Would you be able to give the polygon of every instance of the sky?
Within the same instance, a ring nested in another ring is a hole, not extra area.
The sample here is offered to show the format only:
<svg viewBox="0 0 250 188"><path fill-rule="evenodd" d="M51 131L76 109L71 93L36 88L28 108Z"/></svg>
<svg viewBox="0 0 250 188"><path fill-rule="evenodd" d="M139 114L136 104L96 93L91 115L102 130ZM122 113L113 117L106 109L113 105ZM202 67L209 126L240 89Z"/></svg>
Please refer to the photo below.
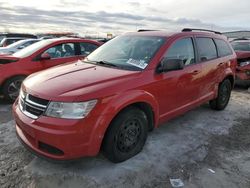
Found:
<svg viewBox="0 0 250 188"><path fill-rule="evenodd" d="M34 0L0 0L0 31L39 33L42 32L73 32L78 33L83 36L87 35L106 36L108 32L116 36L125 32L135 31L139 29L155 29L177 31L187 27L211 29L221 31L250 30L250 0L211 0L207 1L197 0L110 0Z"/></svg>

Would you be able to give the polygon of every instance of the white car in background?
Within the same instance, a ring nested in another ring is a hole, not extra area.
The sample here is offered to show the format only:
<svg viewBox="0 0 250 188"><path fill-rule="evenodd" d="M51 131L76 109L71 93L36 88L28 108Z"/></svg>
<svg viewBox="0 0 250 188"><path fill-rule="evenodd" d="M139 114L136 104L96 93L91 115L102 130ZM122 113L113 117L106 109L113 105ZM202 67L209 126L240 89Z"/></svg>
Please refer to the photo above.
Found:
<svg viewBox="0 0 250 188"><path fill-rule="evenodd" d="M28 46L41 40L42 39L23 39L25 40L21 40L14 43L6 47L0 47L0 52L1 56L3 54L12 54Z"/></svg>

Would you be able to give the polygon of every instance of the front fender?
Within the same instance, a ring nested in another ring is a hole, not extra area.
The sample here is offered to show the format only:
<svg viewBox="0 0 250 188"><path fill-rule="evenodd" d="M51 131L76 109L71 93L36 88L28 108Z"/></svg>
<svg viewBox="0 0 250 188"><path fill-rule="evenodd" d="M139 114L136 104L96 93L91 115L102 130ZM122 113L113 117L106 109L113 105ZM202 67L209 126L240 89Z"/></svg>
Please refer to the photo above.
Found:
<svg viewBox="0 0 250 188"><path fill-rule="evenodd" d="M105 107L102 112L102 115L109 114L111 114L115 116L123 109L126 107L135 103L142 102L146 103L150 105L155 115L155 120L157 120L159 116L159 106L157 101L154 96L150 93L142 90L135 90L137 91L132 90L134 91L129 91L120 93L112 97L112 98L105 106ZM153 122L156 124L157 124L157 122Z"/></svg>
<svg viewBox="0 0 250 188"><path fill-rule="evenodd" d="M97 113L100 112L100 113L92 130L90 138L91 138L90 143L93 146L89 152L89 153L96 154L99 152L102 142L103 139L107 129L109 126L114 117L122 110L127 107L135 103L142 102L146 103L151 106L152 109L154 114L154 125L157 125L159 120L159 107L158 103L152 94L142 90L131 90L133 91L128 91L119 93L116 95L102 99L102 100L99 105L99 109Z"/></svg>

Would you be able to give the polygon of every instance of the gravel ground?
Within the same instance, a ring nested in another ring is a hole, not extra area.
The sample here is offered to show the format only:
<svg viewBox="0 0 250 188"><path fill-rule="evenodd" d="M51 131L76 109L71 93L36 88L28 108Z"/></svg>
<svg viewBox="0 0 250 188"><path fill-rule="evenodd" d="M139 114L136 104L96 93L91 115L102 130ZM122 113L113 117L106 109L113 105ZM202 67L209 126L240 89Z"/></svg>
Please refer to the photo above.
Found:
<svg viewBox="0 0 250 188"><path fill-rule="evenodd" d="M250 92L238 88L232 92L232 96L228 107L223 111L214 111L206 104L166 123L149 134L145 147L141 153L129 160L119 164L114 164L105 159L101 154L97 157L87 158L72 162L62 163L52 163L36 157L29 153L24 147L20 145L15 135L14 122L11 117L11 106L1 101L0 108L0 187L51 187L55 188L60 187L135 187L171 187L169 180L171 178L179 178L184 182L184 187L199 188L215 187L217 188L250 187Z"/></svg>

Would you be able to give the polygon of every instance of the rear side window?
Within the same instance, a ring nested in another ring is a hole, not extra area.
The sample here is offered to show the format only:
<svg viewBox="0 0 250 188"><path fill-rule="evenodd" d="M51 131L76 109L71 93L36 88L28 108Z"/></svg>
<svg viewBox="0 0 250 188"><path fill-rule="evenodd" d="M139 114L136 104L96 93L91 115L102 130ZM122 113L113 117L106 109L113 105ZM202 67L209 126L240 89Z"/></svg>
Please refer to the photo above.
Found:
<svg viewBox="0 0 250 188"><path fill-rule="evenodd" d="M181 39L177 41L171 46L170 47L165 56L168 59L179 59L183 60L184 65L187 65L195 63L195 58L194 51L193 42L191 38L184 38L186 39Z"/></svg>
<svg viewBox="0 0 250 188"><path fill-rule="evenodd" d="M219 57L222 57L230 55L233 53L231 49L227 43L223 40L219 39L215 39L215 41L217 48Z"/></svg>
<svg viewBox="0 0 250 188"><path fill-rule="evenodd" d="M80 51L81 55L83 55L87 56L88 55L93 51L98 48L98 46L94 44L90 43L86 43L82 42L81 44L80 42Z"/></svg>
<svg viewBox="0 0 250 188"><path fill-rule="evenodd" d="M205 38L199 37L195 39L197 40L196 41L199 53L199 60L201 61L205 61L217 58L217 52L216 47L212 39L210 38Z"/></svg>

